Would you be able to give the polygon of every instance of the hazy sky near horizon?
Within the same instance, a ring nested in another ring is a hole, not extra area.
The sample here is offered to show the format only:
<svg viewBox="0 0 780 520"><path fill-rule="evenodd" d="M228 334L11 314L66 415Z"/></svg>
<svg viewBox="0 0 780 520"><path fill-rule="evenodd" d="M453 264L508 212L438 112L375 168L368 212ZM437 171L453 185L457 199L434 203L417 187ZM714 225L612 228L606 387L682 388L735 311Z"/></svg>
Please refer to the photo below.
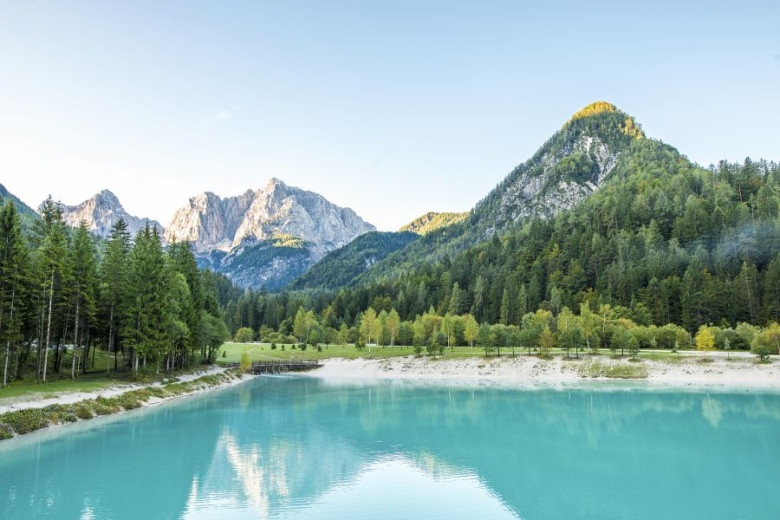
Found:
<svg viewBox="0 0 780 520"><path fill-rule="evenodd" d="M0 1L0 183L33 207L49 194L67 204L79 203L104 187L113 190L129 213L166 222L189 197L206 190L225 196L264 186L272 176L352 208L381 230L393 230L426 211L463 211L469 209L514 167L526 159L577 110L595 100L608 100L635 117L648 135L670 143L699 164L755 158L780 159L780 2L592 2L404 1L380 2L350 1L210 2L192 1Z"/></svg>

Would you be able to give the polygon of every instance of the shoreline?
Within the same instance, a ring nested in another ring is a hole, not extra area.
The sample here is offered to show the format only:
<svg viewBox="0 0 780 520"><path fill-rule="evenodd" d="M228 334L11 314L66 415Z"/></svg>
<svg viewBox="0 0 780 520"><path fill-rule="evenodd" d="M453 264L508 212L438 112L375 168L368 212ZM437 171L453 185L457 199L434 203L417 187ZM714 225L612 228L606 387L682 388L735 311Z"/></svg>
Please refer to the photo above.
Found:
<svg viewBox="0 0 780 520"><path fill-rule="evenodd" d="M557 357L546 359L524 355L495 358L450 358L445 357L435 359L413 356L377 359L351 359L335 358L322 361L322 367L305 375L326 381L345 380L359 381L380 380L406 380L451 383L455 381L468 385L531 388L570 388L574 386L605 387L609 389L633 387L679 390L765 391L780 392L780 363L761 364L745 359L714 359L707 361L695 358L679 358L672 361L614 359L607 356L589 356L568 359Z"/></svg>
<svg viewBox="0 0 780 520"><path fill-rule="evenodd" d="M127 392L150 387L160 387L168 384L160 381L152 383L134 383L120 382L106 388L89 391L66 391L51 397L41 398L44 393L38 393L16 397L0 398L0 415L12 411L43 408L53 404L67 405L76 403L85 400L94 399L100 396L108 398L119 396ZM175 382L189 382L207 376L224 373L225 369L217 365L212 365L205 369L175 377Z"/></svg>
<svg viewBox="0 0 780 520"><path fill-rule="evenodd" d="M209 392L234 386L253 379L253 374L239 374L215 365L203 371L185 375L167 383L160 383L124 385L91 392L73 392L46 399L14 401L12 397L0 407L0 441L25 437L32 433L55 430L67 425L90 423L93 419L112 417L119 417L134 410L152 408L175 400L197 396Z"/></svg>

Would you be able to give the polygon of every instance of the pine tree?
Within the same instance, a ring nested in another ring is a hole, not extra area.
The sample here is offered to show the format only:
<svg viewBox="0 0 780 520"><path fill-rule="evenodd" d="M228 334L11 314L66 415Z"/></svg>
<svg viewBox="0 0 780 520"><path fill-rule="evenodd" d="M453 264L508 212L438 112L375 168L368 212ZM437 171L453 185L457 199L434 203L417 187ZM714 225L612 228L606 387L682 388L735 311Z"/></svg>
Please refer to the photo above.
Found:
<svg viewBox="0 0 780 520"><path fill-rule="evenodd" d="M0 347L5 346L5 355L3 367L3 379L2 386L5 387L8 381L8 371L14 343L19 339L22 323L20 310L20 304L26 296L25 277L29 267L27 251L22 234L20 219L14 202L10 199L5 202L0 211Z"/></svg>
<svg viewBox="0 0 780 520"><path fill-rule="evenodd" d="M103 306L107 309L108 323L108 334L107 349L108 353L114 352L114 368L117 369L118 339L122 336L119 325L122 317L125 313L128 291L130 239L126 222L120 218L112 227L112 231L105 250L103 262L100 267L101 291ZM107 359L106 366L107 375L110 372L110 363Z"/></svg>
<svg viewBox="0 0 780 520"><path fill-rule="evenodd" d="M147 358L152 358L164 351L166 346L167 312L168 306L167 295L169 279L166 275L165 258L162 250L160 238L156 229L151 229L148 223L142 231L138 231L130 257L130 291L127 323L125 329L125 340L131 349L133 372L137 374L141 360L146 364Z"/></svg>
<svg viewBox="0 0 780 520"><path fill-rule="evenodd" d="M67 264L69 271L69 294L70 304L73 310L73 354L71 370L71 379L76 378L76 362L78 350L84 342L85 331L94 317L95 291L97 280L97 261L94 246L85 222L82 221L80 226L74 232L72 244L68 255ZM84 345L83 368L85 372L89 355L88 345Z"/></svg>
<svg viewBox="0 0 780 520"><path fill-rule="evenodd" d="M48 224L42 229L46 232L38 252L38 261L40 277L39 281L44 296L41 301L42 309L41 315L42 319L39 336L38 373L42 381L46 382L48 363L48 355L51 344L51 333L55 298L61 298L63 289L62 282L65 266L65 260L67 248L65 228L61 218L61 213L55 210L50 221L48 215L44 212L44 221ZM44 352L41 360L41 348Z"/></svg>

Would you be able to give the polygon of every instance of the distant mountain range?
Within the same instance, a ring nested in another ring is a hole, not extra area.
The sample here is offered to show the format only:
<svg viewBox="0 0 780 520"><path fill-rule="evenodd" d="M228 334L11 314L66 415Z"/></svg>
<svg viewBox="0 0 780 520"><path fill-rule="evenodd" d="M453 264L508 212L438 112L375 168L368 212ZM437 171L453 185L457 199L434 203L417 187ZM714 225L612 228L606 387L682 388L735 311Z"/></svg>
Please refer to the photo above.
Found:
<svg viewBox="0 0 780 520"><path fill-rule="evenodd" d="M287 286L293 289L329 289L395 277L407 270L431 264L458 253L532 217L550 218L579 204L602 186L624 165L637 160L640 150L632 144L645 137L635 120L609 103L597 102L578 112L529 159L518 166L468 213L426 213L405 226L397 233L379 233L352 210L334 205L318 194L289 186L277 178L272 179L262 188L223 198L208 192L193 197L177 211L168 226L149 220L149 224L158 228L167 242L190 241L202 266L227 274L237 285L274 290ZM76 206L63 206L63 215L69 225L76 226L83 220L95 234L105 237L118 219L123 217L133 233L146 224L148 220L127 214L113 193L105 190ZM32 210L14 198L28 217L35 217ZM0 195L13 197L1 186Z"/></svg>
<svg viewBox="0 0 780 520"><path fill-rule="evenodd" d="M337 206L316 193L289 186L274 177L262 189L250 190L238 196L222 198L208 191L193 197L175 213L171 222L164 228L159 222L128 214L112 191L104 190L77 205L60 205L66 225L77 228L83 220L94 235L105 238L109 236L113 225L121 218L128 224L128 230L134 235L147 224L158 229L165 242L186 241L191 243L201 265L226 274L237 284L246 287L277 289L299 276L329 252L345 245L364 233L375 231L375 227L361 219L353 210ZM0 196L13 198L25 218L38 218L36 213L0 185Z"/></svg>

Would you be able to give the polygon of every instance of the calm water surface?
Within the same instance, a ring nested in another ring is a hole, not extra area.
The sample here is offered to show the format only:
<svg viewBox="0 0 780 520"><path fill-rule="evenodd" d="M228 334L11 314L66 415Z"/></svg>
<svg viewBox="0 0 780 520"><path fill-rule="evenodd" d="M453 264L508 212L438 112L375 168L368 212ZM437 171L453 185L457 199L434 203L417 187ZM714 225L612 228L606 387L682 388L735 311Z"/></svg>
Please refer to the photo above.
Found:
<svg viewBox="0 0 780 520"><path fill-rule="evenodd" d="M0 518L5 520L37 518L78 519L437 519L767 519L780 519L780 395L571 390L515 390L388 382L364 384L329 382L303 377L264 377L242 385L195 398L0 443Z"/></svg>

